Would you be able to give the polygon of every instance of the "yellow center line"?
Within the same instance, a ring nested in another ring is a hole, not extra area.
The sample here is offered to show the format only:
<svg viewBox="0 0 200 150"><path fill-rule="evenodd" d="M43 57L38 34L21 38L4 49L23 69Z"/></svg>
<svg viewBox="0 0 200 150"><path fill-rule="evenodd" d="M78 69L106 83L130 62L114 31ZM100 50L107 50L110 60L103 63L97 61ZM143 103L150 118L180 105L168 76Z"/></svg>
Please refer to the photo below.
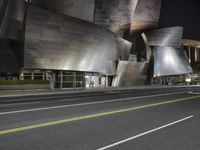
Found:
<svg viewBox="0 0 200 150"><path fill-rule="evenodd" d="M0 130L0 135L8 134L23 131L38 128L49 126L56 125L64 123L67 123L81 120L94 118L101 117L114 114L126 112L136 110L152 107L168 104L189 100L195 99L196 98L200 98L200 95L196 96L192 96L192 97L178 99L166 101L164 102L155 103L146 105L139 106L127 108L126 109L122 109L106 112L95 114L83 116L77 117L74 118L61 120L49 122L33 125L32 125L16 128L4 130Z"/></svg>

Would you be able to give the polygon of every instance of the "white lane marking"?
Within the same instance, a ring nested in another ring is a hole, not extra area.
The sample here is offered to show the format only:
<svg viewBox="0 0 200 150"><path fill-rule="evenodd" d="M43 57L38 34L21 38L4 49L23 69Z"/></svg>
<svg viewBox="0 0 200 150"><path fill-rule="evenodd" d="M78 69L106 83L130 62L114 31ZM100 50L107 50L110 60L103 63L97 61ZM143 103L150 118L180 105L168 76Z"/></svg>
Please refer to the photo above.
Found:
<svg viewBox="0 0 200 150"><path fill-rule="evenodd" d="M38 104L42 102L40 101L36 102L28 102L20 103L8 104L4 104L0 105L0 107L11 106L25 105L36 104Z"/></svg>
<svg viewBox="0 0 200 150"><path fill-rule="evenodd" d="M25 99L21 98L23 99L9 100L2 100L5 102L11 102L22 101L26 101L31 100L29 101L34 100L43 100L47 99L45 100L51 99L66 98L72 98L70 97L61 95L59 96L44 97L40 98L41 97L30 98L32 97L28 98L23 98ZM100 93L102 94L89 94L85 95L87 94L81 95L79 96L85 96L83 97L90 96L102 95L105 93Z"/></svg>
<svg viewBox="0 0 200 150"><path fill-rule="evenodd" d="M2 100L5 102L13 102L22 101L26 101L31 100L29 101L34 100L43 100L47 99L45 100L52 99L66 98L64 97L68 98L72 98L70 97L69 97L61 95L62 96L53 96L38 98L40 97L30 98L32 97L28 98L25 98L13 100ZM113 92L109 92L109 91L104 93L98 94L93 93L95 94L85 94L84 97L89 96L102 95L106 93L111 93ZM185 92L189 92L187 91L182 91ZM178 91L177 93L179 93ZM129 94L131 94L130 92ZM80 96L82 96L81 94Z"/></svg>
<svg viewBox="0 0 200 150"><path fill-rule="evenodd" d="M45 100L52 99L56 99L66 97L64 96L51 96L53 97L49 97L37 98L39 97L35 98L27 98L23 99L11 100L4 100L4 102L11 102L22 101L26 101L31 100L29 101L34 100L43 100L47 99Z"/></svg>
<svg viewBox="0 0 200 150"><path fill-rule="evenodd" d="M181 91L183 92L178 92L170 93L160 94L150 95L144 96L132 97L121 99L108 100L100 101L93 102L83 103L76 104L66 105L56 106L46 107L31 109L20 110L7 112L1 112L0 115L4 115L11 114L20 113L27 112L40 111L42 110L57 109L61 108L74 107L78 106L91 105L97 104L108 103L122 101L135 100L133 99L146 98L157 97L161 96L172 95L179 94L187 92L188 91Z"/></svg>
<svg viewBox="0 0 200 150"><path fill-rule="evenodd" d="M192 118L194 117L193 115L188 117L187 117L176 121L165 125L159 127L145 132L134 136L123 140L117 142L101 148L95 149L98 150L105 150L116 146L124 143L135 139L143 136L154 132L165 128L179 123Z"/></svg>
<svg viewBox="0 0 200 150"><path fill-rule="evenodd" d="M72 92L59 92L45 93L36 93L26 94L22 94L8 95L0 95L0 98L10 98L14 97L14 98L18 97L27 96L40 96L51 95L55 96L53 95L64 94L78 94L76 93L80 94L84 94L84 96L86 92L89 92L87 91L74 91ZM101 93L97 93L100 94L104 94L104 91L91 91L94 92L103 92ZM94 93L95 94L88 94L92 96L94 95L98 95Z"/></svg>
<svg viewBox="0 0 200 150"><path fill-rule="evenodd" d="M81 100L81 98L76 98L72 99L66 99L58 100L62 102L65 101L70 101L77 100Z"/></svg>
<svg viewBox="0 0 200 150"><path fill-rule="evenodd" d="M195 95L200 95L200 92L195 92L191 91L187 93Z"/></svg>

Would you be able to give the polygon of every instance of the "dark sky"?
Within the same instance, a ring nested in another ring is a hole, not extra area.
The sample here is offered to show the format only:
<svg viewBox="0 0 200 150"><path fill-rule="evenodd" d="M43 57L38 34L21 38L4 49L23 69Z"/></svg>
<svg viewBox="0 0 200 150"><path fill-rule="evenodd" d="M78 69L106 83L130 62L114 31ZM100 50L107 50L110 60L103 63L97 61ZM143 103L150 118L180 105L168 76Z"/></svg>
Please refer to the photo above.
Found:
<svg viewBox="0 0 200 150"><path fill-rule="evenodd" d="M160 21L160 27L179 26L183 26L184 28L184 33L183 38L191 39L200 41L200 0L162 0L162 5Z"/></svg>

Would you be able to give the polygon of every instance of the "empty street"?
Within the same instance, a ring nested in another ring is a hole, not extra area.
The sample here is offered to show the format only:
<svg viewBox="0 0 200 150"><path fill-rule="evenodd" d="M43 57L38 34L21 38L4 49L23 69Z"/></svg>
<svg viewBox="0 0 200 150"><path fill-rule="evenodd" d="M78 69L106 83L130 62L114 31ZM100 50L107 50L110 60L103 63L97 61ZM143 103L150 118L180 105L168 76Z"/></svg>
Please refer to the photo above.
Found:
<svg viewBox="0 0 200 150"><path fill-rule="evenodd" d="M40 94L36 95L1 97L0 112L0 150L23 150L27 149L32 150L42 150L46 149L51 150L102 150L106 149L111 150L128 150L132 149L137 150L147 150L151 149L155 150L159 149L166 150L172 149L191 150L199 149L200 131L200 90L197 86L196 88L173 88L149 89L105 90L70 93Z"/></svg>

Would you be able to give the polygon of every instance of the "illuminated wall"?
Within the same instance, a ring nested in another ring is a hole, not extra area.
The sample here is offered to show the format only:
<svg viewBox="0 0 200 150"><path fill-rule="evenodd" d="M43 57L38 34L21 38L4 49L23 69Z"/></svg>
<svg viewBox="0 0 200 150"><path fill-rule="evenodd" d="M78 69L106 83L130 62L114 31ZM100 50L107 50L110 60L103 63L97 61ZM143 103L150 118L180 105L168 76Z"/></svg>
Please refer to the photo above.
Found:
<svg viewBox="0 0 200 150"><path fill-rule="evenodd" d="M32 0L32 5L36 6L37 7L41 8L54 12L78 18L84 20L88 21L93 22L94 14L94 0Z"/></svg>
<svg viewBox="0 0 200 150"><path fill-rule="evenodd" d="M151 31L148 32L144 34L143 35L144 40L148 48L148 46L152 47L152 49L154 60L154 77L161 76L175 75L188 74L192 73L192 69L187 58L186 54L184 50L180 48L181 46L182 37L183 33L183 28L181 27L167 27L169 28L164 28Z"/></svg>
<svg viewBox="0 0 200 150"><path fill-rule="evenodd" d="M138 0L138 4L137 5L133 16L133 20L131 26L131 32L133 32L139 30L144 30L146 29L158 27L160 14L161 2L161 0Z"/></svg>
<svg viewBox="0 0 200 150"><path fill-rule="evenodd" d="M110 31L97 25L84 21L67 16L52 13L48 11L34 7L29 7L28 9L26 22L25 43L25 51L24 68L67 70L83 71L92 72L99 72L103 74L108 74L113 75L116 71L116 61L119 57L123 60L127 60L131 47L131 43L122 39L118 37Z"/></svg>
<svg viewBox="0 0 200 150"><path fill-rule="evenodd" d="M107 27L107 28L116 33L120 33L130 28L130 26L133 21L133 17L136 5L137 5L138 0L96 0L95 3L95 8L94 23Z"/></svg>

